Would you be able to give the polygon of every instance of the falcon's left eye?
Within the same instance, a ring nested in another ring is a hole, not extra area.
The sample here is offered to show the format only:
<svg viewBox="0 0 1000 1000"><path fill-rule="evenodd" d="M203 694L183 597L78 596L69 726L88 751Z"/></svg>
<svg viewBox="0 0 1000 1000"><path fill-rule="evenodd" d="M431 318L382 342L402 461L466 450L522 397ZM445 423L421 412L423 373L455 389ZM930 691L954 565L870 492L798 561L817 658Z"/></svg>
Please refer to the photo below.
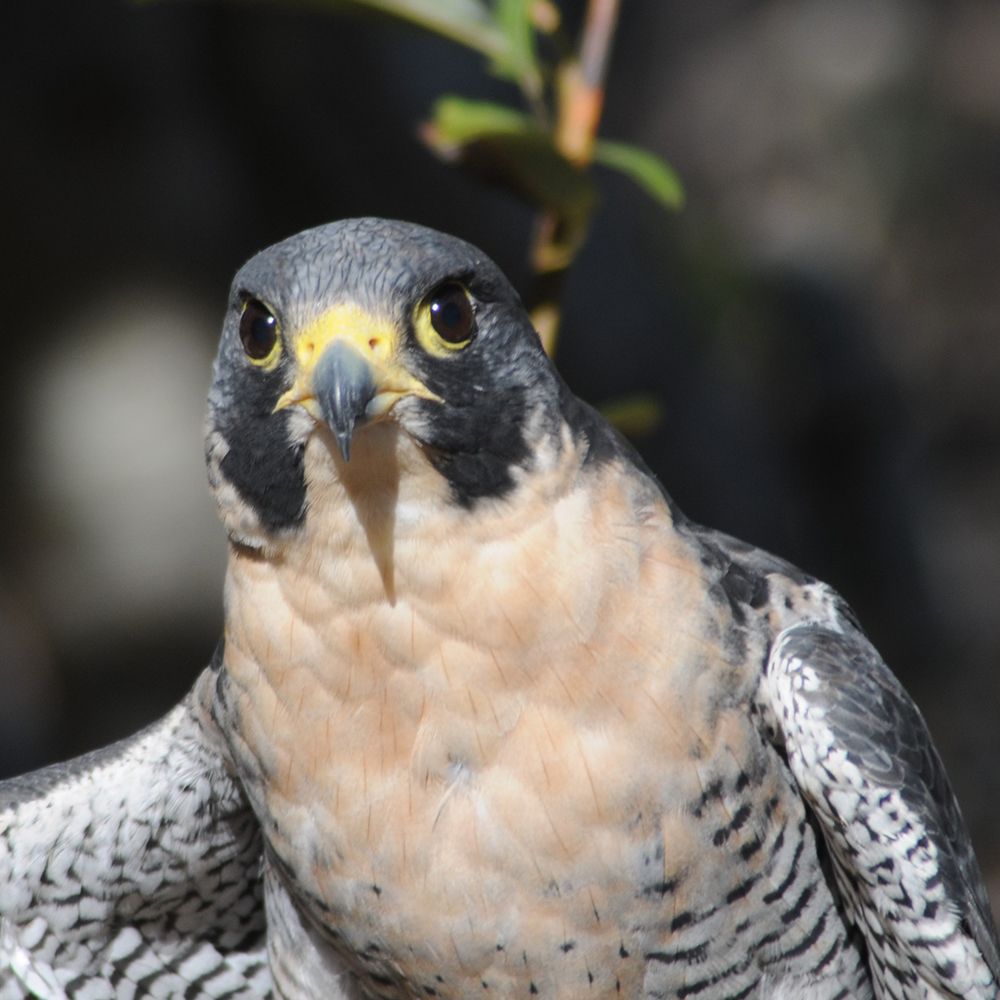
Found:
<svg viewBox="0 0 1000 1000"><path fill-rule="evenodd" d="M278 346L278 323L276 317L265 304L254 298L248 298L244 304L239 327L240 338L247 357L256 364L264 364L271 360Z"/></svg>
<svg viewBox="0 0 1000 1000"><path fill-rule="evenodd" d="M446 281L438 286L424 298L418 307L415 316L416 333L421 344L428 353L440 356L465 348L475 337L477 332L475 312L469 294L463 285L455 281Z"/></svg>
<svg viewBox="0 0 1000 1000"><path fill-rule="evenodd" d="M450 344L456 345L470 340L474 331L475 319L471 304L464 289L456 283L448 283L438 288L428 299L428 305L430 312L431 325L441 338Z"/></svg>

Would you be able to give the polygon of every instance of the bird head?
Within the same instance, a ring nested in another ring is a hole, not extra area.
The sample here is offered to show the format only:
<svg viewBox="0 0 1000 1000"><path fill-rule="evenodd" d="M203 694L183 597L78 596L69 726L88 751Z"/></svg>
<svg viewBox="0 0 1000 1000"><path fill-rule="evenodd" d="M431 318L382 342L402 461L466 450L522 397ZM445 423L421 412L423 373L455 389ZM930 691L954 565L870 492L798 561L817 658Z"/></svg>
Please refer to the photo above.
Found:
<svg viewBox="0 0 1000 1000"><path fill-rule="evenodd" d="M308 463L323 463L327 475L343 477L386 456L373 446L390 426L445 484L448 501L466 509L510 493L547 438L559 445L563 388L513 287L483 252L458 239L409 223L363 218L337 222L300 233L257 254L234 277L209 400L207 451L211 481L231 536L250 545L298 527L314 508L308 485L317 472Z"/></svg>

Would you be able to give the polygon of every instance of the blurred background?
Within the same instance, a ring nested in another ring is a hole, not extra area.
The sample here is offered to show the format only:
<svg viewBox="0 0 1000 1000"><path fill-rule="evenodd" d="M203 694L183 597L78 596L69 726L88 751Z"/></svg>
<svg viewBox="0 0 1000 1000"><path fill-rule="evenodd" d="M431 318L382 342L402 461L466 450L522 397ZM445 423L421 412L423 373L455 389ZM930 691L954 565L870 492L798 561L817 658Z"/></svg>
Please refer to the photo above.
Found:
<svg viewBox="0 0 1000 1000"><path fill-rule="evenodd" d="M569 276L558 362L575 391L598 404L637 389L654 394L663 409L659 425L636 443L688 515L777 552L840 588L924 711L957 788L997 905L1000 893L1000 7L992 0L779 0L625 1L611 64L602 135L643 144L668 159L685 180L687 207L667 215L620 175L604 174L590 238ZM201 421L212 356L232 272L257 249L304 227L351 214L400 216L453 232L481 245L523 288L533 216L529 208L435 160L416 139L417 126L442 91L513 101L513 88L489 77L475 53L393 22L350 18L268 3L52 1L6 5L4 59L0 61L4 341L0 480L5 530L0 541L0 773L10 774L105 743L148 723L183 694L211 653L220 628L224 543L202 472ZM583 4L561 4L571 30Z"/></svg>

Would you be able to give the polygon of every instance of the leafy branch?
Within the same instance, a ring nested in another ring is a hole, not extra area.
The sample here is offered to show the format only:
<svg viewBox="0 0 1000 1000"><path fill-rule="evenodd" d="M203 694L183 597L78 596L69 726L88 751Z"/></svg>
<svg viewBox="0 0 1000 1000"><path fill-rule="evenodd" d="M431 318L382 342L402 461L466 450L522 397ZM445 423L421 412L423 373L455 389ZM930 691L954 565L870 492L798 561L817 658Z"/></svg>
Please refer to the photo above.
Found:
<svg viewBox="0 0 1000 1000"><path fill-rule="evenodd" d="M560 298L565 276L586 237L589 223L598 201L592 168L595 163L627 175L665 209L678 209L683 203L683 187L672 168L652 152L625 143L598 138L612 44L621 0L589 0L577 45L569 44L563 36L560 11L554 0L318 0L331 9L366 10L404 20L482 54L488 61L489 71L519 88L524 107L519 108L446 94L437 100L419 135L437 156L518 194L539 211L531 251L533 285L527 297L532 318L548 352L554 353L560 318Z"/></svg>
<svg viewBox="0 0 1000 1000"><path fill-rule="evenodd" d="M533 320L548 353L554 353L560 318L560 298L565 275L584 242L598 199L592 170L595 164L624 173L667 210L683 205L683 188L674 170L653 152L625 143L598 138L612 44L619 16L620 0L588 0L580 35L575 44L565 39L557 0L296 0L328 11L364 11L403 20L483 55L492 74L513 84L520 92L523 106L515 107L452 95L440 96L420 130L421 139L440 158L516 193L537 208L537 218L530 255L534 281L527 297Z"/></svg>

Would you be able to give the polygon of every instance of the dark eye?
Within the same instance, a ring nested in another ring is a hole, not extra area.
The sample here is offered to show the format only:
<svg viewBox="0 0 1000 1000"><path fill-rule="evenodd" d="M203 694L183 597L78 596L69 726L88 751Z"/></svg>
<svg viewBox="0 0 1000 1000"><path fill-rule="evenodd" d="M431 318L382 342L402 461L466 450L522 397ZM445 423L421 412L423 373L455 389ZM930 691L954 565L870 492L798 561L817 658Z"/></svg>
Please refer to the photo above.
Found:
<svg viewBox="0 0 1000 1000"><path fill-rule="evenodd" d="M251 297L245 303L240 322L239 333L245 352L250 359L257 361L265 360L272 352L277 342L278 332L277 319L263 303Z"/></svg>
<svg viewBox="0 0 1000 1000"><path fill-rule="evenodd" d="M432 327L445 342L456 345L470 341L476 333L475 315L469 298L464 288L456 282L447 282L435 289L427 299Z"/></svg>

